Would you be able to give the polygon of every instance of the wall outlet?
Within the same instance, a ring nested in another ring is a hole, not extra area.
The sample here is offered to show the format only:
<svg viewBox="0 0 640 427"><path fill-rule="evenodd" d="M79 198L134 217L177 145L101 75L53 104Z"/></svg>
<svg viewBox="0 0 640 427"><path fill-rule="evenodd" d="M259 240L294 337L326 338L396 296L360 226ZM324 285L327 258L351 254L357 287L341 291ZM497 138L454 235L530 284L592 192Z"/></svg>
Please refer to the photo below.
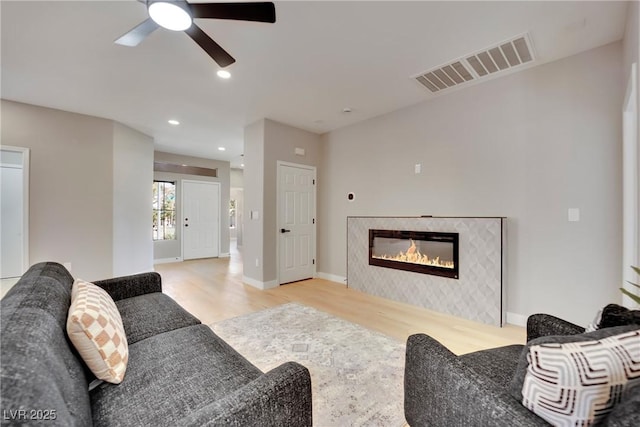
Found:
<svg viewBox="0 0 640 427"><path fill-rule="evenodd" d="M421 172L421 164L415 164L414 169L414 173L416 174L420 174Z"/></svg>
<svg viewBox="0 0 640 427"><path fill-rule="evenodd" d="M255 266L258 267L259 267L259 260L257 257L255 260Z"/></svg>

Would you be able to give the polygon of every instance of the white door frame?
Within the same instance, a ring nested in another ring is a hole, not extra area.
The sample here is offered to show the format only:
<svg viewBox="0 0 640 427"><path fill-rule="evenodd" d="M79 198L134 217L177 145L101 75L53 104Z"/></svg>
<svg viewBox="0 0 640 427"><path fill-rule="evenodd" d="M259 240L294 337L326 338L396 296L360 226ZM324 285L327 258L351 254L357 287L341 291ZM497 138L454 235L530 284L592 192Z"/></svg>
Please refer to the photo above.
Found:
<svg viewBox="0 0 640 427"><path fill-rule="evenodd" d="M210 181L182 179L180 182L180 211L179 209L181 225L180 229L181 231L181 245L181 257L184 261L184 242L185 238L184 215L184 183L211 184L218 186L218 198L217 202L218 208L218 226L217 235L218 257L220 257L220 251L221 227L222 219L221 215L222 211L221 200L221 187L220 182Z"/></svg>
<svg viewBox="0 0 640 427"><path fill-rule="evenodd" d="M638 63L632 63L623 106L623 236L623 246L622 267L623 287L633 293L638 294L637 289L627 284L627 280L636 283L637 278L630 265L640 266L640 252L638 248L640 244L640 186L639 182L640 172L640 142L638 114L640 110L638 95ZM623 295L622 301L625 306L634 308L635 304L628 296Z"/></svg>
<svg viewBox="0 0 640 427"><path fill-rule="evenodd" d="M29 182L30 148L3 145L0 148L3 151L17 152L21 153L22 161L22 182L23 186L22 190L23 200L23 221L22 223L23 227L22 234L23 242L22 269L24 273L27 270L30 264L29 259ZM3 167L15 167L15 165L7 164L8 165L2 164Z"/></svg>
<svg viewBox="0 0 640 427"><path fill-rule="evenodd" d="M277 184L276 193L276 222L275 226L276 236L276 251L277 279L278 286L281 284L280 277L280 238L279 225L281 210L281 188L280 184L281 174L281 166L285 166L299 168L311 171L313 172L313 180L317 185L317 171L315 166L305 165L282 161L277 161L277 175L276 179ZM314 261L317 260L316 254L317 242L316 230L317 228L317 223L316 219L317 207L316 203L317 199L317 187L314 183L313 188L313 206L312 217L314 220L312 235L313 242L312 255ZM317 277L317 263L313 262L313 277Z"/></svg>

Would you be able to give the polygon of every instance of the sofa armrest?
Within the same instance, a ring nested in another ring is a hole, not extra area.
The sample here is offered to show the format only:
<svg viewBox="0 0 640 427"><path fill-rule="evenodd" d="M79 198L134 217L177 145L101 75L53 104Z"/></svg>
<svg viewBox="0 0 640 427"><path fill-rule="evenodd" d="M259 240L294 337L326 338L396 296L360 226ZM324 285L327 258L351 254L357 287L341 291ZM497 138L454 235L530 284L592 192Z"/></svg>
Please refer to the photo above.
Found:
<svg viewBox="0 0 640 427"><path fill-rule="evenodd" d="M162 292L161 277L157 272L149 272L126 276L92 282L103 289L116 301L150 293L158 292Z"/></svg>
<svg viewBox="0 0 640 427"><path fill-rule="evenodd" d="M534 339L545 336L558 335L574 335L584 333L585 329L577 325L554 316L546 314L532 314L527 321L527 342Z"/></svg>
<svg viewBox="0 0 640 427"><path fill-rule="evenodd" d="M404 407L406 421L412 426L502 426L507 427L516 426L544 426L548 424L527 409L491 380L475 372L436 340L427 335L418 334L408 337L406 352L404 388L405 394Z"/></svg>
<svg viewBox="0 0 640 427"><path fill-rule="evenodd" d="M230 394L192 414L181 424L187 426L258 426L263 427L274 426L312 426L312 401L311 380L309 372L305 367L295 362L287 362L275 368Z"/></svg>

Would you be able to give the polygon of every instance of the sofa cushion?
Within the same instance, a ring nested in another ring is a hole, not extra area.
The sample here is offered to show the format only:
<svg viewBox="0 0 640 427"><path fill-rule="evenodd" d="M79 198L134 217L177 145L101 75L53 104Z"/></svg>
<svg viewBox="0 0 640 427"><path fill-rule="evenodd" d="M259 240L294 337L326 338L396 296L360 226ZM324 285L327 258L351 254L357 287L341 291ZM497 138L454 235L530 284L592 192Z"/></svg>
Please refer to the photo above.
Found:
<svg viewBox="0 0 640 427"><path fill-rule="evenodd" d="M120 314L114 302L105 290L91 283L76 279L73 285L67 325L66 329L70 339L89 368L99 379L116 384L120 383L124 377L126 371L128 358L128 345Z"/></svg>
<svg viewBox="0 0 640 427"><path fill-rule="evenodd" d="M520 402L523 400L522 391L527 370L529 364L528 360L529 348L535 345L554 343L559 344L586 341L598 340L622 333L640 329L639 325L628 325L616 327L601 329L591 332L573 335L566 335L544 336L527 342L520 355L515 373L508 390L513 397Z"/></svg>
<svg viewBox="0 0 640 427"><path fill-rule="evenodd" d="M613 408L606 421L606 425L609 427L619 427L640 426L640 383L627 388L621 402Z"/></svg>
<svg viewBox="0 0 640 427"><path fill-rule="evenodd" d="M161 333L184 327L200 324L199 320L185 310L171 298L164 294L159 292L119 300L115 302L120 313L122 318L127 340L130 345L142 340Z"/></svg>
<svg viewBox="0 0 640 427"><path fill-rule="evenodd" d="M84 365L69 341L65 331L73 279L62 265L54 263L40 263L31 267L0 302L0 347L1 353L0 376L0 406L8 415L10 410L27 409L55 410L56 421L51 425L82 426L92 425L87 381Z"/></svg>
<svg viewBox="0 0 640 427"><path fill-rule="evenodd" d="M507 388L512 379L518 363L519 357L524 346L522 345L511 345L502 347L479 351L462 355L458 357L463 363L475 371L503 388Z"/></svg>
<svg viewBox="0 0 640 427"><path fill-rule="evenodd" d="M628 387L640 384L640 331L631 331L598 340L559 344L555 343L535 345L530 347L528 357L529 362L522 392L523 396L523 405L553 425L591 425L602 421L622 399Z"/></svg>
<svg viewBox="0 0 640 427"><path fill-rule="evenodd" d="M246 360L205 325L195 325L153 336L131 345L128 372L122 383L118 385L103 383L90 392L94 426L123 425L139 425L170 426L179 425L186 413L194 412L261 376L262 372Z"/></svg>

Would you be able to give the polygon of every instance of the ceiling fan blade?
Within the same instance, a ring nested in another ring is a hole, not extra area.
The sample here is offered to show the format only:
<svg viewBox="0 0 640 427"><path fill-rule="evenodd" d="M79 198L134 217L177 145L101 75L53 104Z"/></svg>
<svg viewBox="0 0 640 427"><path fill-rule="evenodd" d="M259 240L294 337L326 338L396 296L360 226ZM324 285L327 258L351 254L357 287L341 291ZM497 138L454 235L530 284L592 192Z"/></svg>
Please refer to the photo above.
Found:
<svg viewBox="0 0 640 427"><path fill-rule="evenodd" d="M136 46L155 30L160 27L150 18L147 19L128 32L116 40L115 39L115 43L118 44L131 47Z"/></svg>
<svg viewBox="0 0 640 427"><path fill-rule="evenodd" d="M270 2L251 2L247 3L189 3L193 18L209 18L235 20L253 21L273 23L276 21L275 8L274 3Z"/></svg>
<svg viewBox="0 0 640 427"><path fill-rule="evenodd" d="M205 50L218 65L223 68L234 63L235 59L196 25L192 24L190 28L184 31L204 50Z"/></svg>

